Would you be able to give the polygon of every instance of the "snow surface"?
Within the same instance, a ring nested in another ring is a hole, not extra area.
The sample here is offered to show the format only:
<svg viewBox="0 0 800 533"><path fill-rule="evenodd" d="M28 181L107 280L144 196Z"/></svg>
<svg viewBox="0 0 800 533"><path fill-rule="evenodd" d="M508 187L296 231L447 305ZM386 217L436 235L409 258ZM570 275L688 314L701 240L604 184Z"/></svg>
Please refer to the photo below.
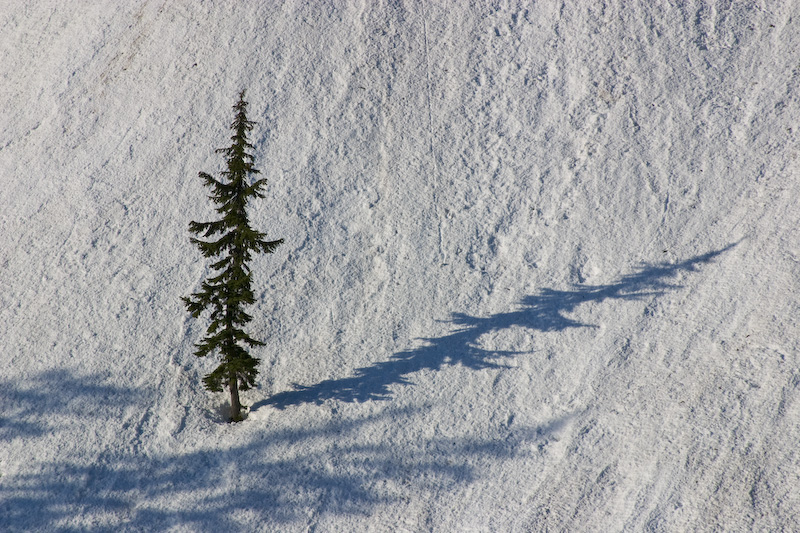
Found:
<svg viewBox="0 0 800 533"><path fill-rule="evenodd" d="M718 2L560 2L318 1L295 2L7 0L0 9L0 298L0 531L687 531L792 531L800 521L800 2L789 0ZM224 423L225 395L204 392L200 378L216 364L191 354L207 323L189 318L179 299L196 290L210 270L189 241L188 222L214 216L198 171L217 173L225 164L213 149L227 145L236 94L248 90L257 165L269 181L267 198L252 206L253 225L286 244L253 262L258 299L250 332L263 340L260 387L243 395L250 417L238 425Z"/></svg>

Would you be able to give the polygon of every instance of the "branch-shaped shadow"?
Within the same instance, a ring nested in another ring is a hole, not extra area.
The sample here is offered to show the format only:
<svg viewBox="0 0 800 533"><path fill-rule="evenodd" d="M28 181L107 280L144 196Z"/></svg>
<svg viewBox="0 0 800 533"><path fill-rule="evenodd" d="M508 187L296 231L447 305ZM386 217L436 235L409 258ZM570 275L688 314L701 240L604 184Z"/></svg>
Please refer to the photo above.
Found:
<svg viewBox="0 0 800 533"><path fill-rule="evenodd" d="M14 475L0 483L0 531L156 531L178 526L184 529L206 531L249 528L268 531L286 531L308 521L312 510L318 519L346 515L368 518L377 509L426 490L449 490L472 483L482 475L481 461L497 462L528 454L533 443L545 442L574 416L569 414L535 427L516 427L491 438L439 437L398 445L388 436L376 439L366 436L402 418L419 416L420 409L388 409L382 413L306 427L249 433L242 444L200 449L180 454L140 454L125 450L106 457L77 456L44 463L23 474Z"/></svg>
<svg viewBox="0 0 800 533"><path fill-rule="evenodd" d="M691 272L737 244L733 243L724 248L677 263L646 264L612 284L575 286L570 290L543 289L537 294L523 298L519 309L482 318L454 312L450 321L460 327L451 333L440 337L423 339L426 344L418 348L397 353L388 360L358 369L352 377L327 380L308 386L295 385L293 390L279 393L252 406L253 411L267 404L282 409L292 405L307 403L319 404L327 400L337 400L345 402L361 402L369 400L385 400L391 398L391 386L398 384L410 384L410 375L423 370L439 370L445 365L462 365L470 369L500 368L497 359L516 354L512 352L482 349L477 344L478 339L484 334L517 326L545 332L560 331L568 328L595 327L567 317L578 305L590 302L601 302L608 299L634 300L657 295L680 287L669 281L682 272Z"/></svg>
<svg viewBox="0 0 800 533"><path fill-rule="evenodd" d="M66 369L47 370L29 379L6 380L0 381L0 402L4 408L0 416L0 442L7 441L16 438L32 438L55 432L57 428L47 421L59 417L90 418L99 420L115 416L126 407L141 398L142 393L134 388L109 384L107 377L97 374L81 376Z"/></svg>

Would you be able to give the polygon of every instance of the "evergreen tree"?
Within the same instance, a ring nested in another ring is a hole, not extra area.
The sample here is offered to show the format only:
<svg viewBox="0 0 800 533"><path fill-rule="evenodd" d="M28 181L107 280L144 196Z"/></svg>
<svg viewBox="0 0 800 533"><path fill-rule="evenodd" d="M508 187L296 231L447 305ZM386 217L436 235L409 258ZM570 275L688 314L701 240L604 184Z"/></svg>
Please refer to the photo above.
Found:
<svg viewBox="0 0 800 533"><path fill-rule="evenodd" d="M265 197L261 192L266 183L264 178L248 184L248 175L260 173L253 165L254 157L248 152L253 149L246 136L255 123L247 120L245 94L243 90L234 108L236 117L230 127L233 131L231 147L215 150L226 155L227 171L222 172L223 180L218 180L203 171L198 174L212 191L209 198L217 204L216 210L223 218L212 222L190 222L189 231L201 238L218 237L210 240L191 238L206 258L216 258L211 267L216 273L203 282L200 291L182 299L191 315L197 319L206 308L211 310L210 321L206 335L197 345L195 355L202 357L216 351L222 361L216 369L203 378L204 385L210 391L221 392L226 385L230 389L231 403L230 421L234 422L242 420L239 390L247 390L255 384L259 359L252 357L246 347L263 346L263 342L254 339L241 328L253 319L243 308L254 303L255 299L251 286L252 274L248 265L253 252L272 253L283 240L266 241L265 234L251 228L246 209L249 199Z"/></svg>

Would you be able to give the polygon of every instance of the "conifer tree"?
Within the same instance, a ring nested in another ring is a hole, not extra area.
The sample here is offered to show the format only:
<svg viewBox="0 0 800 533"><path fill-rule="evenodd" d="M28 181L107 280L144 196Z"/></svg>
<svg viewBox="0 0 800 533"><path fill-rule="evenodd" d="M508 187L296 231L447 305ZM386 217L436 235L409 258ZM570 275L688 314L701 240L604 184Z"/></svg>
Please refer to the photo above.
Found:
<svg viewBox="0 0 800 533"><path fill-rule="evenodd" d="M215 150L226 155L227 167L219 181L203 171L198 174L211 190L209 197L217 206L216 210L222 217L214 222L190 222L189 231L201 238L191 238L205 257L216 259L210 266L216 273L202 283L200 291L182 299L192 316L198 318L203 311L210 309L210 323L205 337L197 345L195 355L202 357L215 352L219 354L221 361L217 368L203 378L204 385L209 391L220 392L228 386L231 399L230 422L242 421L239 391L254 387L259 359L252 357L246 348L265 345L241 329L253 319L243 308L256 302L251 288L252 274L248 265L253 253L272 253L283 240L266 240L266 235L250 227L247 211L248 202L254 198L264 198L262 190L266 183L266 179L259 179L250 184L247 177L260 173L254 166L253 147L248 141L248 133L255 124L246 118L245 90L234 107L235 117L231 125L233 133L231 147Z"/></svg>

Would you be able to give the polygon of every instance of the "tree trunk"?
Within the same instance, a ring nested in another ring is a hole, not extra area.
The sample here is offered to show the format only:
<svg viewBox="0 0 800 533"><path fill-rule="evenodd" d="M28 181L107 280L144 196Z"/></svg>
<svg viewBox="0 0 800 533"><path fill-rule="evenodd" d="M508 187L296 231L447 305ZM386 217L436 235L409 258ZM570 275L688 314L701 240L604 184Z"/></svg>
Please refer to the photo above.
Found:
<svg viewBox="0 0 800 533"><path fill-rule="evenodd" d="M242 409L239 397L238 380L236 376L230 378L229 382L229 386L231 397L231 422L239 422L243 420L241 412Z"/></svg>

